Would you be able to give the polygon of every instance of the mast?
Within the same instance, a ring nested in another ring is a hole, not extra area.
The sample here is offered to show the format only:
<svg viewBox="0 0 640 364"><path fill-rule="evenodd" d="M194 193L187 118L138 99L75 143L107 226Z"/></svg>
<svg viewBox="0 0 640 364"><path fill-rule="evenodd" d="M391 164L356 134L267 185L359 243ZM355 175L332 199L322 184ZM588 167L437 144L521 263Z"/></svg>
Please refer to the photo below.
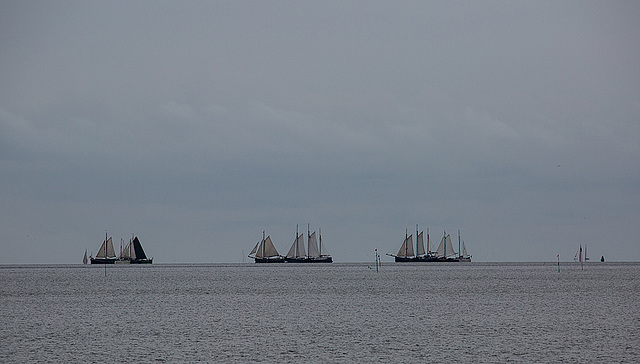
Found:
<svg viewBox="0 0 640 364"><path fill-rule="evenodd" d="M459 250L459 258L463 257L462 256L462 254L460 242L460 231L458 228L458 234Z"/></svg>
<svg viewBox="0 0 640 364"><path fill-rule="evenodd" d="M427 256L430 256L429 247L429 228L427 228Z"/></svg>
<svg viewBox="0 0 640 364"><path fill-rule="evenodd" d="M263 238L261 243L262 251L262 256L264 259L265 245L265 232L263 229Z"/></svg>
<svg viewBox="0 0 640 364"><path fill-rule="evenodd" d="M308 241L307 239L309 246L308 244L307 252L307 256L308 256L310 252L308 251L311 249L310 244L310 225L308 222Z"/></svg>
<svg viewBox="0 0 640 364"><path fill-rule="evenodd" d="M443 236L444 237L443 252L443 253L445 260L447 256L446 253L446 231L445 229Z"/></svg>
<svg viewBox="0 0 640 364"><path fill-rule="evenodd" d="M418 230L418 224L416 224L416 249L415 254L416 252L416 258L418 254L418 233L419 235Z"/></svg>
<svg viewBox="0 0 640 364"><path fill-rule="evenodd" d="M406 229L405 238L405 250L404 255L406 259L407 256L408 248L406 243L408 238L408 229Z"/></svg>
<svg viewBox="0 0 640 364"><path fill-rule="evenodd" d="M294 242L295 246L294 255L295 253L294 257L297 258L298 256L298 240L297 242L298 236L298 225L296 225L296 234Z"/></svg>
<svg viewBox="0 0 640 364"><path fill-rule="evenodd" d="M322 243L321 230L320 228L318 229L319 233L319 255L322 256Z"/></svg>

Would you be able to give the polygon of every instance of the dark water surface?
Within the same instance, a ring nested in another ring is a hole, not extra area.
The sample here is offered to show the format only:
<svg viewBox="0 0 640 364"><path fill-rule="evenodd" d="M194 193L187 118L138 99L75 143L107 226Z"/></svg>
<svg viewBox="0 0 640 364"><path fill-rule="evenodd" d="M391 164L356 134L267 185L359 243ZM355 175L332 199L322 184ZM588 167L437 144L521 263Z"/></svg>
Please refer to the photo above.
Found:
<svg viewBox="0 0 640 364"><path fill-rule="evenodd" d="M582 271L577 264L562 264L560 274L555 264L502 263L414 264L384 264L379 273L364 264L291 265L187 265L109 266L91 266L0 266L0 362L248 362L385 363L464 362L636 363L640 361L640 263L609 263L589 262Z"/></svg>

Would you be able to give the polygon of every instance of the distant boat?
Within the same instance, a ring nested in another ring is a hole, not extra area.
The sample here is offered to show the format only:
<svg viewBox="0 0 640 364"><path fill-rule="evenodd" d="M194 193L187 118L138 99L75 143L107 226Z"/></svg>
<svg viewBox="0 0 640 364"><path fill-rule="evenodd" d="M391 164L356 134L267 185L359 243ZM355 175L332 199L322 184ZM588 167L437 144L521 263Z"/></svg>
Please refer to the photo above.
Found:
<svg viewBox="0 0 640 364"><path fill-rule="evenodd" d="M582 262L583 261L583 257L581 243L580 246L576 253L574 257L574 261L578 262Z"/></svg>
<svg viewBox="0 0 640 364"><path fill-rule="evenodd" d="M470 262L471 260L471 255L468 254L463 240L462 245L462 253L459 257L459 261L462 262Z"/></svg>
<svg viewBox="0 0 640 364"><path fill-rule="evenodd" d="M277 251L271 240L270 235L265 238L265 234L263 230L263 235L262 240L256 243L256 244L248 256L249 257L254 259L255 263L284 263L285 259Z"/></svg>
<svg viewBox="0 0 640 364"><path fill-rule="evenodd" d="M88 263L87 252L86 248L84 253L83 260L83 264L87 264Z"/></svg>
<svg viewBox="0 0 640 364"><path fill-rule="evenodd" d="M427 249L424 248L423 236L423 232L418 232L418 228L416 225L416 249L414 254L412 235L405 234L405 238L397 254L386 254L394 257L396 262L471 262L471 256L467 254L465 245L462 254L458 256L453 247L450 236L445 232L437 249L435 252L429 251L429 233L427 228ZM460 243L460 235L459 237L459 245Z"/></svg>
<svg viewBox="0 0 640 364"><path fill-rule="evenodd" d="M90 257L91 264L114 264L117 260L111 237L107 238L108 234L105 234L105 239L102 244L95 257Z"/></svg>
<svg viewBox="0 0 640 364"><path fill-rule="evenodd" d="M152 264L153 258L148 258L137 236L131 239L128 243L121 251L117 259L116 264Z"/></svg>
<svg viewBox="0 0 640 364"><path fill-rule="evenodd" d="M580 245L579 249L576 253L574 257L574 261L580 262L581 268L582 270L583 268L583 252L581 244Z"/></svg>
<svg viewBox="0 0 640 364"><path fill-rule="evenodd" d="M296 237L290 249L285 257L285 261L288 263L332 263L333 261L331 255L322 254L322 238L319 234L320 243L319 248L316 237L316 232L311 233L308 225L308 253L305 252L304 243L304 238L303 234L298 234L298 231L296 227Z"/></svg>
<svg viewBox="0 0 640 364"><path fill-rule="evenodd" d="M405 231L405 238L397 254L396 255L390 254L386 254L394 257L396 262L410 262L419 261L418 259L420 255L416 256L414 253L413 244L413 235L408 235L408 231ZM418 234L417 245L417 251L424 254L424 247L422 242L420 239L422 233Z"/></svg>

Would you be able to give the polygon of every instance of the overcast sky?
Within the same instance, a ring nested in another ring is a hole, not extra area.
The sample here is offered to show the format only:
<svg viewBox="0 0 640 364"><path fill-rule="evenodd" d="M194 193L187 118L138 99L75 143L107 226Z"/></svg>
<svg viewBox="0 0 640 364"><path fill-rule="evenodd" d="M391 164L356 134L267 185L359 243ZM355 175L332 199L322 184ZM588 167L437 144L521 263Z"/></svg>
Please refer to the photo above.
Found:
<svg viewBox="0 0 640 364"><path fill-rule="evenodd" d="M373 261L374 251L397 253L407 230L429 228L432 245L447 231L457 241L458 228L474 261L539 261L572 260L579 244L587 245L590 258L621 261L640 260L640 2L634 1L211 1L0 1L0 263L80 263L85 249L95 255L107 231L117 244L135 233L155 262L242 262L265 230L281 254L286 254L299 224L301 231L321 229L325 250L338 262Z"/></svg>

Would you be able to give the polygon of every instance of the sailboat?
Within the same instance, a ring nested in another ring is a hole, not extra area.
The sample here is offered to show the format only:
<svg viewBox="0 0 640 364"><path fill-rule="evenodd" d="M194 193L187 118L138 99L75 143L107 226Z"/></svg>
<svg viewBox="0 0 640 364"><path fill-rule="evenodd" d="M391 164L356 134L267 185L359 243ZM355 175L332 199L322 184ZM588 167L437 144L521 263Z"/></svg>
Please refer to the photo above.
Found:
<svg viewBox="0 0 640 364"><path fill-rule="evenodd" d="M308 244L308 250L305 254L304 241L304 235L298 233L298 227L296 227L296 237L290 249L285 257L285 261L289 263L332 263L333 261L331 255L322 254L322 241L321 232L319 235L319 248L318 246L318 242L316 238L316 232L311 233L309 225L308 226L308 232L307 236Z"/></svg>
<svg viewBox="0 0 640 364"><path fill-rule="evenodd" d="M460 254L457 259L461 262L470 262L471 260L471 255L468 254L463 240L462 243L462 247L460 247L460 230L458 230L458 236L459 250Z"/></svg>
<svg viewBox="0 0 640 364"><path fill-rule="evenodd" d="M470 262L471 260L471 255L468 254L463 240L462 245L462 253L458 258L460 262Z"/></svg>
<svg viewBox="0 0 640 364"><path fill-rule="evenodd" d="M128 243L121 251L117 259L116 263L121 264L152 264L153 258L149 258L147 257L137 236L134 236Z"/></svg>
<svg viewBox="0 0 640 364"><path fill-rule="evenodd" d="M83 264L87 264L88 263L87 252L86 248L84 253L83 260Z"/></svg>
<svg viewBox="0 0 640 364"><path fill-rule="evenodd" d="M450 262L458 262L460 258L456 257L457 253L454 250L451 239L449 234L445 231L438 247L435 253L435 257L437 261Z"/></svg>
<svg viewBox="0 0 640 364"><path fill-rule="evenodd" d="M265 233L263 230L263 235L262 240L258 241L248 256L249 257L254 259L255 263L282 263L286 261L277 251L271 240L270 236L265 237Z"/></svg>
<svg viewBox="0 0 640 364"><path fill-rule="evenodd" d="M91 264L114 264L117 259L116 256L111 237L107 238L108 235L105 232L105 239L102 244L95 257L90 257Z"/></svg>
<svg viewBox="0 0 640 364"><path fill-rule="evenodd" d="M581 244L580 243L579 249L576 253L574 257L574 261L579 262L580 262L581 268L582 270L583 268L583 252ZM585 254L586 256L586 252L585 250ZM586 250L586 247L585 248Z"/></svg>
<svg viewBox="0 0 640 364"><path fill-rule="evenodd" d="M466 253L466 247L464 247L464 253L460 256L454 251L450 236L445 232L438 248L435 252L429 251L429 231L427 228L427 250L424 246L423 232L419 232L417 225L416 228L416 249L414 255L413 242L413 235L408 235L408 232L406 231L404 240L397 254L386 254L394 257L396 262L457 262L461 261L470 262L472 257Z"/></svg>
<svg viewBox="0 0 640 364"><path fill-rule="evenodd" d="M396 255L390 254L386 254L394 257L396 262L410 262L417 261L414 253L413 244L413 240L412 235L408 235L408 231L406 229L405 234L405 238L397 254ZM420 248L418 242L418 251Z"/></svg>

